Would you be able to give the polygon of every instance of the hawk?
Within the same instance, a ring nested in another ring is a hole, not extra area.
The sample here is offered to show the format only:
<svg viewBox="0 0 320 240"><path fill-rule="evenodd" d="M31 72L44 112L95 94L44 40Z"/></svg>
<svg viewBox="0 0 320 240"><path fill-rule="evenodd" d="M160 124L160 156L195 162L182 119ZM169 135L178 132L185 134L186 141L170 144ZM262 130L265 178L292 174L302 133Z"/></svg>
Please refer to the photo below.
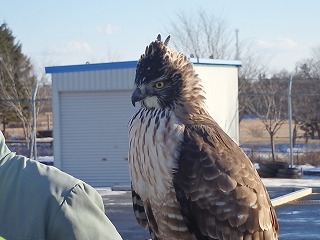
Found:
<svg viewBox="0 0 320 240"><path fill-rule="evenodd" d="M165 240L176 240L180 239L197 240L226 239L234 240L247 239L260 239L270 240L278 238L278 224L275 211L272 205L268 194L258 174L250 160L238 146L218 125L208 113L204 102L205 98L200 79L195 72L192 63L182 54L168 47L169 37L163 42L160 35L147 47L137 64L135 82L136 88L132 95L132 105L140 101L141 107L129 121L129 150L128 157L132 186L133 208L137 220L142 227L149 228L152 239Z"/></svg>

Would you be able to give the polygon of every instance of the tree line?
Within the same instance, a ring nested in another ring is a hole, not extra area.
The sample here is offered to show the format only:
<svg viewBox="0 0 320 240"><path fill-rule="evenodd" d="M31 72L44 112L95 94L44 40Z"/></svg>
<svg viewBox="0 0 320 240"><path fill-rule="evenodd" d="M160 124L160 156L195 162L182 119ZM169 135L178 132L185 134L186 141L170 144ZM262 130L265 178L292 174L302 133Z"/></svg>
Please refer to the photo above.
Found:
<svg viewBox="0 0 320 240"><path fill-rule="evenodd" d="M292 107L292 117L293 125L292 134L294 147L297 136L297 128L303 131L306 144L309 139L320 139L320 78L314 74L315 66L309 64L316 62L316 59L312 58L301 61L297 63L295 71L291 73L284 71L272 74L269 78L262 74L258 79L253 79L239 78L239 81L245 82L245 86L242 92L239 93L240 116L240 120L247 114L252 114L261 120L269 135L272 153L272 158L275 159L274 139L275 135L284 123L288 121L289 117L289 110L288 106L290 100ZM289 94L289 85L290 77L292 80L292 88L290 96ZM320 61L317 60L318 68Z"/></svg>
<svg viewBox="0 0 320 240"><path fill-rule="evenodd" d="M30 58L22 52L22 45L13 34L12 30L8 27L7 23L2 23L0 26L0 117L2 124L2 130L4 135L6 135L6 127L10 124L17 124L22 127L25 141L29 150L32 143L32 125L33 121L32 116L32 99L33 95L39 86L38 98L46 98L49 93L48 88L44 83L44 75L40 76L36 74L35 70ZM37 101L35 111L39 112L44 105Z"/></svg>

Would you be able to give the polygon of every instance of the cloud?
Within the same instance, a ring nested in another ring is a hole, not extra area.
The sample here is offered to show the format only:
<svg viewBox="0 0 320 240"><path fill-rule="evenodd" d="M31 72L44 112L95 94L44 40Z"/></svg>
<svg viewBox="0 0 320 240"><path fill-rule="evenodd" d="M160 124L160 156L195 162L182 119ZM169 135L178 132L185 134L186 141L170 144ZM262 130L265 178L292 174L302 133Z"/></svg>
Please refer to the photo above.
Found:
<svg viewBox="0 0 320 240"><path fill-rule="evenodd" d="M91 53L92 51L92 50L89 44L85 42L72 41L68 43L67 48L68 50L74 52L72 51L77 52L82 52Z"/></svg>
<svg viewBox="0 0 320 240"><path fill-rule="evenodd" d="M50 49L52 52L61 53L92 53L92 50L90 46L87 42L75 41L71 41L64 45L60 45L56 44L50 47Z"/></svg>
<svg viewBox="0 0 320 240"><path fill-rule="evenodd" d="M272 40L257 40L256 42L259 47L267 49L286 50L292 50L304 48L304 47L293 40L289 38L285 38L279 37L279 38Z"/></svg>
<svg viewBox="0 0 320 240"><path fill-rule="evenodd" d="M98 32L104 34L109 35L113 35L117 33L117 31L118 33L120 29L119 27L109 23L107 25L103 26L98 26L97 29Z"/></svg>

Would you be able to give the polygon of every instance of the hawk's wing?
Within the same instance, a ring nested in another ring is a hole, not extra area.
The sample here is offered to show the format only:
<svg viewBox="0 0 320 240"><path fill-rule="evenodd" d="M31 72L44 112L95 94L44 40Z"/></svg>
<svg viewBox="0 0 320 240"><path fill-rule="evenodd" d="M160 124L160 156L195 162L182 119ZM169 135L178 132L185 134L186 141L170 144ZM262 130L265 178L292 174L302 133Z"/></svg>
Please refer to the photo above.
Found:
<svg viewBox="0 0 320 240"><path fill-rule="evenodd" d="M178 167L174 177L174 185L177 197L181 207L181 211L184 218L190 231L195 233L198 239L237 239L241 236L251 235L255 237L254 239L274 239L278 231L278 225L275 213L265 188L262 183L260 178L251 162L239 147L222 131L218 125L210 124L210 125L186 126L184 134L184 139L180 151L180 156L178 160Z"/></svg>

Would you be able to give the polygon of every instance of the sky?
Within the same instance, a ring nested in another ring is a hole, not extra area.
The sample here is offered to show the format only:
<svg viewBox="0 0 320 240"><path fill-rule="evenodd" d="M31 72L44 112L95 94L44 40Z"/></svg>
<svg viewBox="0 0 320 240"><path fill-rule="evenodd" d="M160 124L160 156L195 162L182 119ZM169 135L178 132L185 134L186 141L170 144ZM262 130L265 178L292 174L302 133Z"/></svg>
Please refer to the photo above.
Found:
<svg viewBox="0 0 320 240"><path fill-rule="evenodd" d="M293 71L296 63L303 59L311 57L311 49L320 45L320 1L316 0L270 0L266 1L248 0L199 0L195 1L179 0L170 0L152 1L142 0L130 1L119 0L115 1L103 0L57 0L53 1L45 0L0 0L0 23L6 22L22 45L22 51L31 58L35 65L41 69L45 66L55 66L116 61L125 61L138 60L147 45L160 33L164 36L175 33L168 32L171 23L177 20L177 15L182 12L194 15L201 9L225 20L227 27L232 30L239 29L239 41L249 43L254 51L263 56L264 62L270 70L278 71L282 69Z"/></svg>

